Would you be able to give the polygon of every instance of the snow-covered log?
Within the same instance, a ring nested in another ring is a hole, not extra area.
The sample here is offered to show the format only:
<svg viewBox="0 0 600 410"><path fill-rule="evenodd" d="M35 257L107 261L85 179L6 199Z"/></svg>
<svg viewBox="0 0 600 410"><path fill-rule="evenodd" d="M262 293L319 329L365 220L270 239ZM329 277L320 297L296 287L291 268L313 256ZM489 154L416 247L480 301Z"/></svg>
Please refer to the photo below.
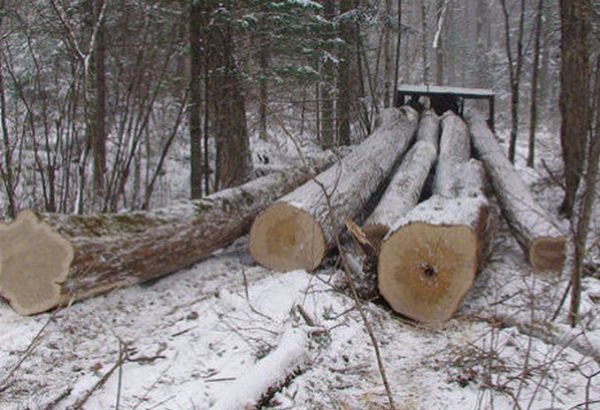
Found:
<svg viewBox="0 0 600 410"><path fill-rule="evenodd" d="M490 236L489 209L487 200L483 196L447 198L436 195L416 207L403 219L382 244L378 265L378 287L381 294L395 311L413 319L427 323L443 322L451 318L466 293L470 289L480 265L486 256Z"/></svg>
<svg viewBox="0 0 600 410"><path fill-rule="evenodd" d="M465 142L466 129L461 119L453 114L446 114L443 120L443 130L433 196L417 206L391 228L381 247L378 262L378 287L381 294L395 311L413 319L427 323L443 322L451 318L474 281L475 275L488 254L491 235L491 222L489 204L483 193L485 181L483 167L477 160L468 160L468 134Z"/></svg>
<svg viewBox="0 0 600 410"><path fill-rule="evenodd" d="M431 109L425 109L420 115L419 123L416 140L419 141L424 141L428 142L434 146L437 152L439 143L440 131L440 117Z"/></svg>
<svg viewBox="0 0 600 410"><path fill-rule="evenodd" d="M504 154L490 129L483 120L471 116L468 121L472 140L476 154L483 163L490 179L501 207L502 212L512 232L517 240L526 251L530 265L537 271L552 270L561 270L565 259L565 252L566 236L556 228L549 213L536 202L527 186Z"/></svg>
<svg viewBox="0 0 600 410"><path fill-rule="evenodd" d="M439 133L439 117L433 112L427 109L420 118L417 134L417 141L404 158L391 180L377 206L363 225L363 230L368 240L377 252L382 240L388 232L390 227L417 205L424 185L437 156L437 140Z"/></svg>
<svg viewBox="0 0 600 410"><path fill-rule="evenodd" d="M417 205L424 184L435 161L437 152L434 146L428 142L418 141L408 153L392 179L376 208L363 225L363 229L369 241L375 249L379 248L381 240L385 237L391 226Z"/></svg>
<svg viewBox="0 0 600 410"><path fill-rule="evenodd" d="M84 215L38 214L28 210L21 212L15 221L9 224L0 224L0 296L8 300L13 309L21 314L35 314L64 304L72 300L78 300L121 287L153 279L189 266L246 233L257 214L273 202L334 162L336 156L330 153L308 162L313 169L296 168L283 172L275 172L237 187L225 190L198 200L181 202L165 208L151 211L138 211L115 214Z"/></svg>
<svg viewBox="0 0 600 410"><path fill-rule="evenodd" d="M466 125L460 117L451 111L447 111L441 118L441 127L442 131L440 139L440 144L438 161L433 186L433 192L440 195L450 197L457 195L453 190L455 181L449 181L456 173L456 168L470 159L470 144L468 130Z"/></svg>
<svg viewBox="0 0 600 410"><path fill-rule="evenodd" d="M258 263L275 270L284 271L301 268L313 270L320 264L327 250L334 245L336 235L343 229L345 219L356 216L370 197L385 179L400 156L405 152L415 133L418 115L414 109L405 106L399 109L391 108L384 111L381 124L373 133L340 162L273 204L258 216L253 225L250 234L250 252Z"/></svg>
<svg viewBox="0 0 600 410"><path fill-rule="evenodd" d="M309 339L306 331L298 328L287 330L283 335L276 349L258 362L248 371L222 391L212 409L217 410L231 410L259 408L261 403L270 392L279 388L283 385L297 372L304 370L309 361L308 352Z"/></svg>

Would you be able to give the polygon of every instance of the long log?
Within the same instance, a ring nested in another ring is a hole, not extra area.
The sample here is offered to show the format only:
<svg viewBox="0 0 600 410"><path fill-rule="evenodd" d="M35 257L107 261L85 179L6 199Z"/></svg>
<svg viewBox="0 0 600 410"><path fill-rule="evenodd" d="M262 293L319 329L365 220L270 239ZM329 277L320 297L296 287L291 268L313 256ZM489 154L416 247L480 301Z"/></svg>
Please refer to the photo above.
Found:
<svg viewBox="0 0 600 410"><path fill-rule="evenodd" d="M75 300L79 300L117 288L160 277L191 265L246 233L257 214L275 200L307 181L312 173L318 172L334 162L336 156L330 153L309 162L314 169L296 168L283 172L275 172L237 187L225 190L199 200L181 202L162 209L114 214L101 214L84 216L36 213L25 209L11 224L0 224L0 296L7 300L15 311L24 315L39 313Z"/></svg>
<svg viewBox="0 0 600 410"><path fill-rule="evenodd" d="M406 106L399 109L392 108L384 111L381 125L364 141L340 162L273 204L257 217L250 231L250 251L255 260L261 264L274 270L285 271L301 268L312 270L319 266L327 250L334 245L336 235L343 229L345 218L352 218L358 214L371 195L377 190L380 184L387 176L397 160L407 149L415 133L418 115L412 108Z"/></svg>
<svg viewBox="0 0 600 410"><path fill-rule="evenodd" d="M382 244L378 262L378 287L381 294L395 311L415 320L427 323L443 322L452 317L472 284L478 270L488 254L491 232L489 205L483 193L485 181L483 168L477 160L468 160L468 156L455 154L469 152L469 141L466 126L459 125L462 120L453 114L446 114L442 121L442 132L434 195L429 199L418 205L393 226Z"/></svg>
<svg viewBox="0 0 600 410"><path fill-rule="evenodd" d="M439 134L439 117L430 111L426 111L421 117L417 134L417 141L405 156L386 189L377 206L365 222L362 228L368 240L377 252L383 238L387 235L390 227L417 205L424 185L437 156L437 138Z"/></svg>
<svg viewBox="0 0 600 410"><path fill-rule="evenodd" d="M483 163L491 182L501 207L501 211L513 234L527 254L530 265L537 271L556 270L562 270L565 257L566 236L552 223L553 219L548 212L537 203L527 186L504 154L494 135L484 121L472 115L468 120L472 140L476 154Z"/></svg>

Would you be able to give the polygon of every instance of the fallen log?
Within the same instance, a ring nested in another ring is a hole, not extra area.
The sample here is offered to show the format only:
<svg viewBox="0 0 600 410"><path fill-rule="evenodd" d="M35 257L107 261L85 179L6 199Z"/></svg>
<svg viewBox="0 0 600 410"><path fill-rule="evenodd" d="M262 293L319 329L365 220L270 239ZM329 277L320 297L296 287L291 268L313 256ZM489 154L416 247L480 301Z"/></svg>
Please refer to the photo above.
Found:
<svg viewBox="0 0 600 410"><path fill-rule="evenodd" d="M504 154L490 129L484 121L471 116L468 120L475 152L484 165L500 204L502 213L516 239L526 252L530 265L537 271L554 270L561 271L565 257L566 236L552 223L553 219L546 210L536 202L527 186Z"/></svg>
<svg viewBox="0 0 600 410"><path fill-rule="evenodd" d="M118 288L160 277L191 265L246 233L256 215L273 201L305 182L314 173L333 163L336 157L330 153L308 162L315 169L297 168L283 172L275 172L237 187L224 190L199 200L181 202L168 207L151 211L138 211L116 214L101 214L84 216L35 213L29 210L22 211L11 224L0 224L0 296L7 300L17 313L25 315L39 313L75 300L79 300Z"/></svg>
<svg viewBox="0 0 600 410"><path fill-rule="evenodd" d="M224 389L211 408L215 410L230 410L262 408L277 391L294 377L294 375L305 370L309 363L309 340L307 332L301 328L288 329L283 335L276 349L259 361L230 385Z"/></svg>
<svg viewBox="0 0 600 410"><path fill-rule="evenodd" d="M377 254L382 240L388 232L391 226L417 205L424 185L437 156L437 138L439 131L439 119L432 111L426 111L421 117L417 134L417 141L405 156L390 182L378 204L374 210L364 223L362 228L367 239Z"/></svg>
<svg viewBox="0 0 600 410"><path fill-rule="evenodd" d="M467 128L457 123L462 120L453 114L447 114L443 120L442 137L433 196L415 207L392 227L381 247L378 262L378 287L381 294L395 311L420 322L433 323L446 321L452 317L466 293L470 288L481 265L488 255L491 232L489 205L483 193L485 181L483 168L479 162L454 154L468 152L469 139L464 137Z"/></svg>
<svg viewBox="0 0 600 410"><path fill-rule="evenodd" d="M442 131L440 139L439 157L438 158L433 186L433 192L442 196L453 197L458 195L454 190L454 186L457 180L452 178L456 175L455 168L467 162L470 157L470 144L468 130L464 121L450 110L441 117L441 127Z"/></svg>
<svg viewBox="0 0 600 410"><path fill-rule="evenodd" d="M370 197L388 175L394 164L407 148L415 133L418 114L414 109L405 106L399 109L392 108L384 111L381 125L364 141L340 162L273 204L257 217L250 231L250 251L255 260L261 264L274 270L285 271L301 268L312 270L319 266L327 250L334 245L336 235L343 229L345 219L356 216Z"/></svg>

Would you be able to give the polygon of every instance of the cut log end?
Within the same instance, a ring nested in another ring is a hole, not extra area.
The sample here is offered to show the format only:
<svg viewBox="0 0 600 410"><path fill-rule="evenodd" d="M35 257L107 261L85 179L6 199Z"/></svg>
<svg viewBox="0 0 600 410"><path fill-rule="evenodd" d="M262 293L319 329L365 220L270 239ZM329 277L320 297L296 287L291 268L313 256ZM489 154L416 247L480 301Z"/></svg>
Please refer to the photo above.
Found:
<svg viewBox="0 0 600 410"><path fill-rule="evenodd" d="M478 237L474 230L466 226L453 226L433 225L421 222L414 222L389 236L382 245L378 268L378 286L380 292L394 310L412 319L426 323L437 323L449 320L458 308L462 299L471 286L476 274L478 263Z"/></svg>
<svg viewBox="0 0 600 410"><path fill-rule="evenodd" d="M42 312L50 309L60 304L62 299L60 284L67 276L73 256L73 249L70 243L44 223L39 221L34 213L26 210L20 213L15 221L6 225L0 225L0 296L8 300L12 308L19 314L28 315Z"/></svg>
<svg viewBox="0 0 600 410"><path fill-rule="evenodd" d="M250 251L254 259L262 265L277 271L287 271L298 269L314 270L321 262L327 250L325 238L321 226L315 218L305 211L284 202L276 202L256 218L250 233Z"/></svg>
<svg viewBox="0 0 600 410"><path fill-rule="evenodd" d="M564 237L549 237L538 237L533 240L529 249L529 262L535 271L560 271L562 270L565 258L566 238Z"/></svg>

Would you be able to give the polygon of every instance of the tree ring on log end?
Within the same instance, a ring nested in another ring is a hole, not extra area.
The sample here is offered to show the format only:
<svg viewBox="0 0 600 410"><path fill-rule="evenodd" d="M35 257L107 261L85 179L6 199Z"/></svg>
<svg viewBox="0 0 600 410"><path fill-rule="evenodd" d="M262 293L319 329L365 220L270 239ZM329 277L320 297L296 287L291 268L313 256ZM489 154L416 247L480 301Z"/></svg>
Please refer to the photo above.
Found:
<svg viewBox="0 0 600 410"><path fill-rule="evenodd" d="M43 312L60 304L62 299L60 283L66 279L73 256L73 249L70 243L59 234L52 230L47 224L40 222L34 213L26 210L20 213L15 221L6 225L0 225L0 296L8 300L10 304L17 313L27 315Z"/></svg>
<svg viewBox="0 0 600 410"><path fill-rule="evenodd" d="M547 236L545 237L538 237L533 240L529 250L529 262L535 271L560 271L562 270L565 258L565 253L566 237L553 237Z"/></svg>
<svg viewBox="0 0 600 410"><path fill-rule="evenodd" d="M436 323L448 320L458 308L462 299L471 286L476 274L478 263L477 257L478 241L475 231L464 225L445 226L418 222L414 222L404 226L389 236L382 244L378 267L378 287L381 294L395 311L415 320L426 323Z"/></svg>
<svg viewBox="0 0 600 410"><path fill-rule="evenodd" d="M262 265L277 271L288 271L296 269L304 269L311 271L319 266L327 250L324 235L320 225L313 216L301 209L284 202L276 202L259 215L254 222L250 232L250 251L254 259Z"/></svg>

